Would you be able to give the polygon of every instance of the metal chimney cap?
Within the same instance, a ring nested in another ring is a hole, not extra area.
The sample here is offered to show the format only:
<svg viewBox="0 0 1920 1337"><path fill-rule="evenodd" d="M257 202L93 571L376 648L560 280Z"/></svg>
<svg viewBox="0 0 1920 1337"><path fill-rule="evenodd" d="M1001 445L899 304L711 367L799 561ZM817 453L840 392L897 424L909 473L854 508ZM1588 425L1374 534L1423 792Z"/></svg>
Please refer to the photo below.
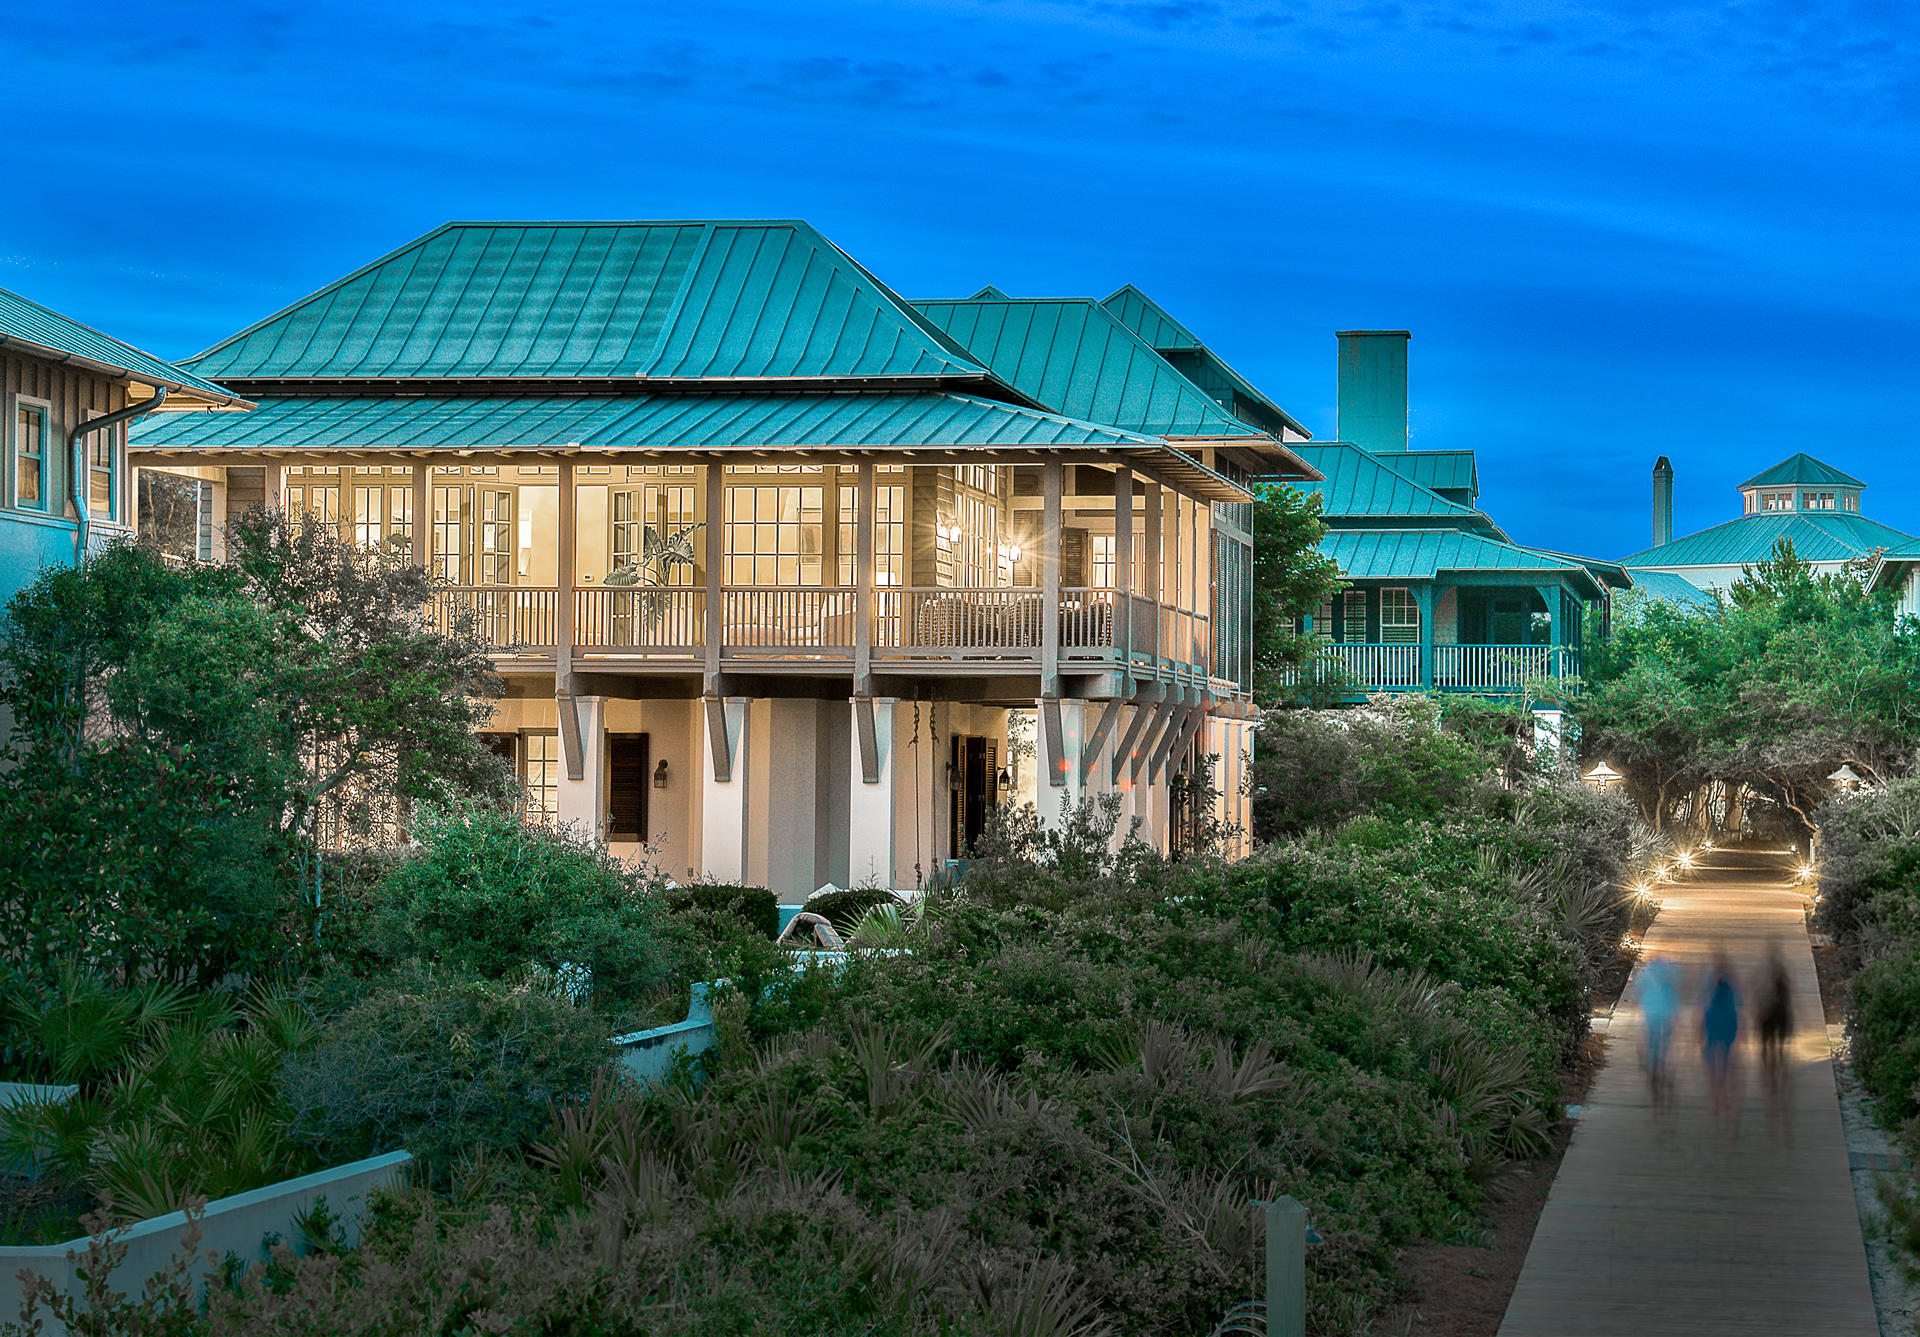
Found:
<svg viewBox="0 0 1920 1337"><path fill-rule="evenodd" d="M1662 455L1657 458L1653 471L1656 473L1664 472L1669 474L1673 472L1673 468L1667 456Z"/></svg>

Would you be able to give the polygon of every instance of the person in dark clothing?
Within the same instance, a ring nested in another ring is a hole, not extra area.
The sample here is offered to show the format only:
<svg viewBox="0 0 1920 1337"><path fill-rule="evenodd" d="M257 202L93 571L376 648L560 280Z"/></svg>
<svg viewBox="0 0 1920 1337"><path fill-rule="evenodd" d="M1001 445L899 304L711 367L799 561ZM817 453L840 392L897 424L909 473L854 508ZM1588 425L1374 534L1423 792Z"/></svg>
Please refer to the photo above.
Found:
<svg viewBox="0 0 1920 1337"><path fill-rule="evenodd" d="M1768 1101L1769 1121L1779 1118L1790 1132L1790 1111L1787 1100L1787 1049L1794 1031L1791 980L1777 948L1771 951L1758 995L1756 1025Z"/></svg>
<svg viewBox="0 0 1920 1337"><path fill-rule="evenodd" d="M1739 1034L1741 1001L1731 968L1724 954L1717 952L1710 970L1701 1023L1704 1062L1707 1072L1711 1107L1716 1118L1726 1120L1734 1115L1732 1083L1732 1051Z"/></svg>

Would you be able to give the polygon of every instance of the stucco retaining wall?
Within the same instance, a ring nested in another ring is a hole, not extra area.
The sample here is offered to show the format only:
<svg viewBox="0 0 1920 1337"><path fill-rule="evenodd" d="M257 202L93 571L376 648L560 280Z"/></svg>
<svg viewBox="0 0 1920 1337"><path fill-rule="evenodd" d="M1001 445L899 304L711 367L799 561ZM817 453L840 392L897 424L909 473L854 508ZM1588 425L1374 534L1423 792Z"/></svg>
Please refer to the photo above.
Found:
<svg viewBox="0 0 1920 1337"><path fill-rule="evenodd" d="M247 1263L267 1260L273 1241L295 1245L299 1235L296 1219L323 1197L351 1243L356 1243L366 1196L371 1190L395 1184L412 1158L402 1151L347 1164L208 1203L202 1220L201 1261L209 1250L220 1260L230 1254ZM23 1269L38 1273L70 1296L83 1293L77 1270L84 1265L88 1240L80 1239L54 1245L0 1247L0 1323L16 1321L24 1298L18 1275ZM188 1221L182 1211L140 1222L119 1235L127 1251L109 1278L115 1290L136 1295L151 1276L166 1269L179 1247ZM67 1329L42 1313L42 1337L63 1337Z"/></svg>

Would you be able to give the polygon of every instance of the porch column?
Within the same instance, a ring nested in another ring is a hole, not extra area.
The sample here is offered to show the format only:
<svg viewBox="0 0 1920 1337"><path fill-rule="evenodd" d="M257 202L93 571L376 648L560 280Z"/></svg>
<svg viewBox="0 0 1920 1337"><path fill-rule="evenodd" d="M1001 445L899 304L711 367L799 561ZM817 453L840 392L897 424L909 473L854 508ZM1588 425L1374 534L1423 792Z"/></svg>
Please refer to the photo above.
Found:
<svg viewBox="0 0 1920 1337"><path fill-rule="evenodd" d="M746 878L749 855L749 807L750 715L752 697L709 698L705 699L706 729L703 735L701 869L703 876L719 882L742 883Z"/></svg>
<svg viewBox="0 0 1920 1337"><path fill-rule="evenodd" d="M1043 697L1057 697L1059 684L1060 577L1062 530L1062 465L1057 461L1050 461L1042 466L1043 513L1040 551L1042 586L1042 642L1041 685Z"/></svg>
<svg viewBox="0 0 1920 1337"><path fill-rule="evenodd" d="M1124 465L1115 470L1114 618L1113 647L1122 665L1128 665L1131 658L1134 622L1132 593L1133 519L1132 471Z"/></svg>
<svg viewBox="0 0 1920 1337"><path fill-rule="evenodd" d="M1557 679L1559 675L1560 648L1563 644L1563 629L1560 613L1560 600L1558 587L1542 585L1534 587L1542 598L1548 612L1549 626L1548 644L1544 676L1550 679Z"/></svg>
<svg viewBox="0 0 1920 1337"><path fill-rule="evenodd" d="M571 665L574 643L574 606L573 589L577 576L577 533L574 465L570 457L563 457L558 465L556 569L555 660L557 681L571 679Z"/></svg>
<svg viewBox="0 0 1920 1337"><path fill-rule="evenodd" d="M876 511L875 468L871 461L859 464L856 505L854 569L855 585L855 612L853 680L855 695L869 695L872 688L871 659L875 615L874 582L874 524ZM837 510L831 523L837 531Z"/></svg>
<svg viewBox="0 0 1920 1337"><path fill-rule="evenodd" d="M605 696L580 696L560 699L558 703L560 711L573 711L578 724L578 744L582 764L579 778L572 778L571 767L563 765L558 779L557 798L558 815L561 825L576 824L596 843L604 843L606 806Z"/></svg>
<svg viewBox="0 0 1920 1337"><path fill-rule="evenodd" d="M718 692L724 629L722 578L725 554L725 513L726 501L724 467L721 462L710 462L705 466L704 483L706 515L705 554L705 638L704 693L712 695Z"/></svg>
<svg viewBox="0 0 1920 1337"><path fill-rule="evenodd" d="M284 467L276 463L268 463L263 470L263 505L268 511L279 512L283 511L284 487ZM129 469L127 477L132 478L133 471Z"/></svg>
<svg viewBox="0 0 1920 1337"><path fill-rule="evenodd" d="M1185 499L1176 492L1171 497L1171 532L1168 545L1168 584L1167 601L1176 611L1172 621L1172 644L1164 648L1177 670L1186 662L1185 620L1180 615L1186 606L1185 592L1186 576L1182 548L1183 514Z"/></svg>
<svg viewBox="0 0 1920 1337"><path fill-rule="evenodd" d="M1420 682L1423 689L1430 692L1435 684L1435 641L1434 614L1436 605L1435 586L1430 582L1417 583L1413 588L1421 624L1420 657Z"/></svg>
<svg viewBox="0 0 1920 1337"><path fill-rule="evenodd" d="M894 733L896 697L867 698L857 697L852 702L853 741L848 804L849 861L847 875L852 886L872 884L891 889L897 884L896 752Z"/></svg>
<svg viewBox="0 0 1920 1337"><path fill-rule="evenodd" d="M1148 604L1149 631L1143 647L1157 667L1161 651L1161 618L1159 605L1162 597L1162 486L1157 482L1148 482L1145 489L1145 511L1143 571L1142 587Z"/></svg>
<svg viewBox="0 0 1920 1337"><path fill-rule="evenodd" d="M415 567L430 568L432 556L432 527L430 478L431 466L422 462L414 462L411 471L411 562ZM272 495L268 505L277 509L279 504L278 470L270 466L266 471L269 478L269 490Z"/></svg>

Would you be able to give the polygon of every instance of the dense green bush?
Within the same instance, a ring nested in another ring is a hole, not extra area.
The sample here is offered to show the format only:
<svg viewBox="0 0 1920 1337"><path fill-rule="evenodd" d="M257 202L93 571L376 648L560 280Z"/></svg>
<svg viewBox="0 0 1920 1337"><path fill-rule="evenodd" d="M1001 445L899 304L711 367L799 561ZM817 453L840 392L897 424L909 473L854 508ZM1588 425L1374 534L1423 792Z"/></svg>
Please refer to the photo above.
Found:
<svg viewBox="0 0 1920 1337"><path fill-rule="evenodd" d="M768 888L722 884L699 883L674 888L668 894L668 903L675 912L683 912L696 909L720 911L735 915L768 938L777 937L779 930L779 906L775 894Z"/></svg>
<svg viewBox="0 0 1920 1337"><path fill-rule="evenodd" d="M1864 1083L1881 1101L1886 1118L1894 1125L1920 1112L1920 950L1876 960L1861 972L1854 984L1854 1018L1855 1064Z"/></svg>
<svg viewBox="0 0 1920 1337"><path fill-rule="evenodd" d="M586 968L596 1003L612 1006L632 1001L667 982L672 964L661 929L658 893L644 878L598 848L564 833L529 826L511 813L477 805L424 813L414 827L420 853L394 866L383 881L372 927L373 940L394 960L418 958L497 982L510 982L534 966L554 974Z"/></svg>
<svg viewBox="0 0 1920 1337"><path fill-rule="evenodd" d="M372 990L336 1017L328 1019L317 1044L288 1061L282 1080L296 1135L342 1161L404 1148L440 1170L471 1150L518 1151L543 1127L551 1101L581 1097L614 1069L605 1019L558 996L553 979L534 979L514 989L455 975L414 970Z"/></svg>

